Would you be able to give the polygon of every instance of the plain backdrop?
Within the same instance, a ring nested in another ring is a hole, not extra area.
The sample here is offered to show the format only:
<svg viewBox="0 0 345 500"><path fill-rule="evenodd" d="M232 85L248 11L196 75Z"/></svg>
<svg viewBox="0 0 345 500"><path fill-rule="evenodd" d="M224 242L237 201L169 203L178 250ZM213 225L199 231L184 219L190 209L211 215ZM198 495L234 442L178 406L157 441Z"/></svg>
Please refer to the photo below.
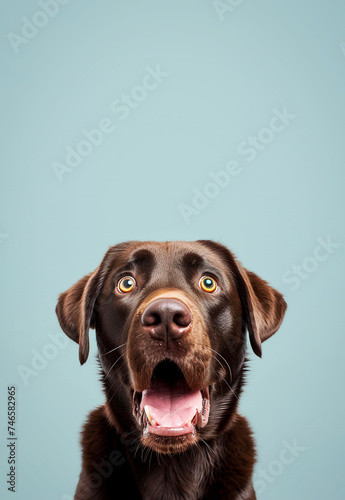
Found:
<svg viewBox="0 0 345 500"><path fill-rule="evenodd" d="M0 352L1 388L0 432L1 482L0 498L24 500L72 500L80 469L79 432L88 412L104 401L96 361L96 343L91 331L91 355L85 366L79 366L77 345L61 335L58 347L50 347L61 331L54 312L58 294L97 267L108 246L130 239L174 240L215 239L232 248L242 263L284 293L289 308L280 332L264 344L262 361L249 352L251 372L239 407L251 423L256 438L258 456L255 477L259 500L344 499L344 472L344 222L345 3L341 0L290 0L174 1L104 0L88 2L73 0L66 2L19 0L3 3L1 21L1 196L0 238L2 347ZM17 494L7 493L7 385L17 386ZM287 445L296 447L287 464L281 461ZM221 187L214 183L213 177L223 178ZM95 145L85 141L90 133Z"/></svg>

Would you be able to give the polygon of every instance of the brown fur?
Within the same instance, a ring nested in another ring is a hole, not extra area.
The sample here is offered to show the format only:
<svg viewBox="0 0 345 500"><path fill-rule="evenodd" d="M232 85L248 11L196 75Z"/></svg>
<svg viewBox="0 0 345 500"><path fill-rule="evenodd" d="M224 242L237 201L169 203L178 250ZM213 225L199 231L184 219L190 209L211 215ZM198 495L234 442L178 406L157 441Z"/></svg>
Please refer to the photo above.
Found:
<svg viewBox="0 0 345 500"><path fill-rule="evenodd" d="M244 381L247 330L254 353L261 356L262 342L275 333L282 322L286 307L283 296L255 274L244 269L229 250L215 242L203 240L195 242L126 242L110 248L99 267L60 296L56 310L61 327L70 338L79 343L80 363L86 362L89 351L89 328L96 328L100 364L106 399L105 405L91 412L82 432L83 464L75 499L80 500L124 498L151 500L191 500L208 499L251 500L256 499L252 483L252 476L255 459L254 442L247 421L236 412ZM148 388L156 366L165 360L178 366L191 389L198 390L207 387L210 391L210 416L206 427L196 427L195 433L176 437L163 437L143 432L143 427L133 415L132 396ZM191 312L193 321L180 340L160 341L148 335L141 320L144 309L156 299L176 299L184 303ZM204 292L198 285L201 275L214 275L220 285L214 294ZM132 292L123 295L117 288L118 279L126 275L134 276L136 284Z"/></svg>

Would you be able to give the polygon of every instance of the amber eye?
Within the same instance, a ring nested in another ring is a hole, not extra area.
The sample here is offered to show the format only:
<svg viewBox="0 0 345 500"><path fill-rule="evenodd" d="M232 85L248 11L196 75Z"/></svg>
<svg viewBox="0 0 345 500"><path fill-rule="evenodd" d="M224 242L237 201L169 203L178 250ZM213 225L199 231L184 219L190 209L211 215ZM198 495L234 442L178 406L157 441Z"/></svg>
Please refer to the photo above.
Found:
<svg viewBox="0 0 345 500"><path fill-rule="evenodd" d="M210 293L214 292L217 288L217 282L213 277L209 276L204 276L200 279L199 283L200 287L206 292Z"/></svg>
<svg viewBox="0 0 345 500"><path fill-rule="evenodd" d="M117 287L120 292L125 293L132 291L134 287L135 283L135 281L133 277L129 276L125 276L118 281Z"/></svg>

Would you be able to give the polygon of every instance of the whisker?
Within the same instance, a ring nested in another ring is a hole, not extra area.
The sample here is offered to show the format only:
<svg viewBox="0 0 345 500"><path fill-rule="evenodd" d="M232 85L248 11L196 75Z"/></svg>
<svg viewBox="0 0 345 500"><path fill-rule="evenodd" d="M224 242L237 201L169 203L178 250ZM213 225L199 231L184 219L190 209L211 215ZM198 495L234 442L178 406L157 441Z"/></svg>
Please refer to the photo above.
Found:
<svg viewBox="0 0 345 500"><path fill-rule="evenodd" d="M215 456L216 454L215 452L210 446L203 438L199 437L199 438L207 447Z"/></svg>
<svg viewBox="0 0 345 500"><path fill-rule="evenodd" d="M115 351L120 348L126 345L127 343L127 342L123 344L103 354L99 354L99 356L104 356L110 353Z"/></svg>
<svg viewBox="0 0 345 500"><path fill-rule="evenodd" d="M106 375L105 375L104 379L105 381L108 376L110 372L120 359L124 356L125 356L126 353L125 353L121 355L114 363L111 367Z"/></svg>
<svg viewBox="0 0 345 500"><path fill-rule="evenodd" d="M229 370L230 379L230 383L232 383L232 372L229 364L225 358L218 352L215 350L211 348L210 349L223 359L227 366Z"/></svg>
<svg viewBox="0 0 345 500"><path fill-rule="evenodd" d="M217 377L219 383L221 382L221 378L216 369L214 368L213 370L215 373ZM221 389L222 393L222 398L224 394L224 393L222 385L220 384ZM213 356L213 358L217 360L220 363L218 359ZM224 366L222 365L221 365L222 367Z"/></svg>
<svg viewBox="0 0 345 500"><path fill-rule="evenodd" d="M109 405L110 403L119 390L120 388L120 387L119 385L112 395L109 401L108 402ZM110 391L110 390L114 385L113 383L107 392L108 395Z"/></svg>
<svg viewBox="0 0 345 500"><path fill-rule="evenodd" d="M224 381L227 385L233 394L236 398L238 400L239 398L238 397L230 385L226 380L225 378Z"/></svg>
<svg viewBox="0 0 345 500"><path fill-rule="evenodd" d="M116 378L114 381L107 390L106 392L107 396L110 395L111 390L118 381ZM120 389L120 383L108 402L109 404L111 401ZM122 365L120 364L117 368L115 372L113 374L114 378L118 372L123 364L124 360L122 359ZM114 364L111 368L108 373L104 378L103 381L108 376L110 371L114 366L117 363L114 363ZM124 354L120 356L116 362L119 360L124 357L125 353Z"/></svg>
<svg viewBox="0 0 345 500"><path fill-rule="evenodd" d="M116 378L114 381L107 390L107 395L109 394L111 390L114 386L117 381L118 383L118 381ZM121 369L121 365L119 365L115 372L115 373L112 374L115 376L116 376L117 372ZM119 386L120 387L119 385L116 390L116 391L119 390Z"/></svg>
<svg viewBox="0 0 345 500"><path fill-rule="evenodd" d="M137 432L137 429L135 429L130 432L124 434L124 437L126 437L134 433L135 432Z"/></svg>
<svg viewBox="0 0 345 500"><path fill-rule="evenodd" d="M224 381L227 385L238 401L238 399L239 399L235 392L234 391L231 386L227 381L225 378L223 379ZM221 362L214 356L213 357L222 367L223 368L224 368Z"/></svg>

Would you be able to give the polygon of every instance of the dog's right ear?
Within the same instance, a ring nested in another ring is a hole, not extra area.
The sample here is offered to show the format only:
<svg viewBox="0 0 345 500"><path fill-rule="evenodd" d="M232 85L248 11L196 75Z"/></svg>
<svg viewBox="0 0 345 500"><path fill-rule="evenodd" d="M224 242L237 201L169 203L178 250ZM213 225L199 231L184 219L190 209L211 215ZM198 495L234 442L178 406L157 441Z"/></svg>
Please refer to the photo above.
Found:
<svg viewBox="0 0 345 500"><path fill-rule="evenodd" d="M78 282L65 292L60 295L58 301L56 308L56 313L61 327L66 334L73 340L79 344L79 355L80 363L84 364L88 358L89 350L89 328L94 328L94 309L95 303L100 291L100 275L99 268L92 273L82 278Z"/></svg>

